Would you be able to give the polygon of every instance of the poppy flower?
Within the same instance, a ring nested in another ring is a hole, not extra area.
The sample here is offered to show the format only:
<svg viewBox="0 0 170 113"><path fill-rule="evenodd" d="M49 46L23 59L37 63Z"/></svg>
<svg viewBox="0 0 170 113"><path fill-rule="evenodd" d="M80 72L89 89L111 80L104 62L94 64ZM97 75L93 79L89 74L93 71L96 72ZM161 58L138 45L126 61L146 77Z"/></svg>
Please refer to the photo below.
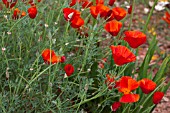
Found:
<svg viewBox="0 0 170 113"><path fill-rule="evenodd" d="M90 0L84 0L86 1L82 1L81 5L82 3L82 8L87 8L92 6L93 4L93 2L88 1Z"/></svg>
<svg viewBox="0 0 170 113"><path fill-rule="evenodd" d="M26 12L24 11L21 12L18 8L15 8L12 16L13 19L16 19L24 17L26 14Z"/></svg>
<svg viewBox="0 0 170 113"><path fill-rule="evenodd" d="M115 82L114 79L114 77L112 77L108 74L106 74L106 78L105 83L107 84L108 88L108 89L112 89L113 86L112 85L113 82Z"/></svg>
<svg viewBox="0 0 170 113"><path fill-rule="evenodd" d="M67 21L71 21L76 17L80 17L80 14L82 14L78 11L74 9L70 8L64 8L63 11L65 20Z"/></svg>
<svg viewBox="0 0 170 113"><path fill-rule="evenodd" d="M28 14L31 19L34 19L35 18L37 14L37 10L36 6L31 6L33 7L28 8Z"/></svg>
<svg viewBox="0 0 170 113"><path fill-rule="evenodd" d="M130 103L137 102L138 101L140 97L139 94L126 94L124 95L120 98L120 102L123 103Z"/></svg>
<svg viewBox="0 0 170 113"><path fill-rule="evenodd" d="M120 7L116 7L112 9L113 11L114 16L117 21L118 19L118 21L123 19L126 15L127 14L126 10Z"/></svg>
<svg viewBox="0 0 170 113"><path fill-rule="evenodd" d="M18 19L19 18L20 10L17 8L15 8L12 16L13 19Z"/></svg>
<svg viewBox="0 0 170 113"><path fill-rule="evenodd" d="M91 6L90 8L90 12L92 16L96 19L99 14L102 19L102 17L106 17L108 12L110 9L110 8L102 4L98 4L95 6Z"/></svg>
<svg viewBox="0 0 170 113"><path fill-rule="evenodd" d="M165 12L165 16L161 19L163 20L169 24L170 24L170 13L169 12Z"/></svg>
<svg viewBox="0 0 170 113"><path fill-rule="evenodd" d="M156 83L149 79L145 78L139 81L139 85L143 93L148 94L153 91L156 87Z"/></svg>
<svg viewBox="0 0 170 113"><path fill-rule="evenodd" d="M112 51L112 56L114 60L115 64L119 65L120 66L130 62L134 62L136 60L136 56L126 47L121 45L115 46L111 45L110 48Z"/></svg>
<svg viewBox="0 0 170 113"><path fill-rule="evenodd" d="M60 62L61 60L61 59L58 55L57 57L54 51L49 49L45 49L42 53L42 57L45 63L50 64L50 63L54 64Z"/></svg>
<svg viewBox="0 0 170 113"><path fill-rule="evenodd" d="M116 110L121 107L121 103L119 102L114 102L111 107L112 112L113 111L117 111Z"/></svg>
<svg viewBox="0 0 170 113"><path fill-rule="evenodd" d="M70 4L70 7L74 6L76 4L77 0L72 0Z"/></svg>
<svg viewBox="0 0 170 113"><path fill-rule="evenodd" d="M113 21L110 21L106 23L104 29L105 27L105 30L111 34L113 36L117 36L122 26L122 23L115 20L111 20Z"/></svg>
<svg viewBox="0 0 170 113"><path fill-rule="evenodd" d="M104 4L104 0L96 0L96 4Z"/></svg>
<svg viewBox="0 0 170 113"><path fill-rule="evenodd" d="M74 72L74 67L70 64L66 64L68 65L65 65L64 69L66 74L68 75L66 76L71 76Z"/></svg>
<svg viewBox="0 0 170 113"><path fill-rule="evenodd" d="M139 83L135 80L129 76L125 76L121 77L122 78L118 81L120 82L115 83L118 85L116 85L119 91L123 93L124 94L128 94L132 91L138 88L139 87Z"/></svg>
<svg viewBox="0 0 170 113"><path fill-rule="evenodd" d="M116 0L109 0L109 5L112 6L113 6L113 5Z"/></svg>
<svg viewBox="0 0 170 113"><path fill-rule="evenodd" d="M114 15L112 10L109 10L107 13L106 17L105 15L105 20L106 20L108 21L106 22L111 21L114 19Z"/></svg>
<svg viewBox="0 0 170 113"><path fill-rule="evenodd" d="M161 92L158 91L154 93L153 96L153 102L154 104L158 104L160 102L164 95L164 94L165 93Z"/></svg>
<svg viewBox="0 0 170 113"><path fill-rule="evenodd" d="M80 17L76 16L78 17L74 17L74 18L71 22L71 26L74 28L80 28L83 24L84 26L84 20Z"/></svg>
<svg viewBox="0 0 170 113"><path fill-rule="evenodd" d="M15 6L18 0L3 0L1 1L5 4L6 8L10 8L8 7L13 8Z"/></svg>
<svg viewBox="0 0 170 113"><path fill-rule="evenodd" d="M61 61L59 62L64 63L66 61L66 57L64 56L62 56L61 59Z"/></svg>
<svg viewBox="0 0 170 113"><path fill-rule="evenodd" d="M125 36L124 40L128 42L128 43L132 48L136 48L141 45L145 43L146 41L146 35L143 33L139 31L126 31L124 32Z"/></svg>
<svg viewBox="0 0 170 113"><path fill-rule="evenodd" d="M130 5L128 9L128 14L131 14L132 10L132 5Z"/></svg>

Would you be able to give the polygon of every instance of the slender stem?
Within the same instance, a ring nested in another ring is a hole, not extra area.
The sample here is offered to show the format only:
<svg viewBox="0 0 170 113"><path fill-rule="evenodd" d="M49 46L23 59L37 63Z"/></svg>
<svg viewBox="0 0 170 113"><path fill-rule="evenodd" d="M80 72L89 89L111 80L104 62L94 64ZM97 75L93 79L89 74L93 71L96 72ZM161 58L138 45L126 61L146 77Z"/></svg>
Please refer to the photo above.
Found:
<svg viewBox="0 0 170 113"><path fill-rule="evenodd" d="M130 17L130 21L128 29L129 31L131 29L132 21L134 12L135 6L135 0L133 0L132 7L132 11Z"/></svg>
<svg viewBox="0 0 170 113"><path fill-rule="evenodd" d="M154 3L154 5L153 5L151 10L146 21L146 24L144 25L143 32L145 33L147 29L147 27L149 23L151 17L153 13L155 7L158 1L159 0L155 0Z"/></svg>

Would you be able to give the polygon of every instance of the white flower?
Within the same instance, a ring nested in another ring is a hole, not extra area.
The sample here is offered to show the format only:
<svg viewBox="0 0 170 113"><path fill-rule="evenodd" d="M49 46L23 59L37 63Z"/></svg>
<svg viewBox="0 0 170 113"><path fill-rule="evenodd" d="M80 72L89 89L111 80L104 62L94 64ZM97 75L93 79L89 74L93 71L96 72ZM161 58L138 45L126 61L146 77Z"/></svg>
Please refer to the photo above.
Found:
<svg viewBox="0 0 170 113"><path fill-rule="evenodd" d="M4 47L2 47L2 51L5 51L7 49Z"/></svg>
<svg viewBox="0 0 170 113"><path fill-rule="evenodd" d="M144 12L146 15L149 11L149 8L144 8Z"/></svg>
<svg viewBox="0 0 170 113"><path fill-rule="evenodd" d="M8 31L7 34L10 35L12 33Z"/></svg>
<svg viewBox="0 0 170 113"><path fill-rule="evenodd" d="M4 17L7 21L7 15L4 15Z"/></svg>
<svg viewBox="0 0 170 113"><path fill-rule="evenodd" d="M48 26L48 24L45 24L46 29Z"/></svg>
<svg viewBox="0 0 170 113"><path fill-rule="evenodd" d="M166 5L170 3L167 1L161 1L159 2L158 3L155 7L155 10L160 11L164 10Z"/></svg>
<svg viewBox="0 0 170 113"><path fill-rule="evenodd" d="M65 43L66 47L69 43Z"/></svg>

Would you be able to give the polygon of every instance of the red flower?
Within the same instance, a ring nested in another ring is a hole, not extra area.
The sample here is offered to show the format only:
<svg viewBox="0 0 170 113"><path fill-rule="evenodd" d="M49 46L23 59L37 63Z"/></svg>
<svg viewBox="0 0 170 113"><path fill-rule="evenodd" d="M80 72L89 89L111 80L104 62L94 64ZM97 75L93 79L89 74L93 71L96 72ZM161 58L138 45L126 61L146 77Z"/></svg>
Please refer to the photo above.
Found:
<svg viewBox="0 0 170 113"><path fill-rule="evenodd" d="M16 19L24 17L26 14L26 12L25 11L19 12L21 11L17 8L15 8L12 16L13 19Z"/></svg>
<svg viewBox="0 0 170 113"><path fill-rule="evenodd" d="M105 30L111 34L113 36L117 36L122 26L122 23L115 20L114 20L107 22L105 25Z"/></svg>
<svg viewBox="0 0 170 113"><path fill-rule="evenodd" d="M37 14L37 10L36 6L31 6L33 7L28 8L28 14L31 19L34 19L35 18Z"/></svg>
<svg viewBox="0 0 170 113"><path fill-rule="evenodd" d="M126 13L126 10L120 7L116 7L112 9L113 11L114 16L117 21L118 19L118 21L123 19L126 15L127 11Z"/></svg>
<svg viewBox="0 0 170 113"><path fill-rule="evenodd" d="M72 0L70 4L70 7L74 6L76 4L77 0Z"/></svg>
<svg viewBox="0 0 170 113"><path fill-rule="evenodd" d="M146 35L143 33L139 31L126 31L124 32L125 36L124 40L127 41L132 48L136 48L141 45L145 43L146 41Z"/></svg>
<svg viewBox="0 0 170 113"><path fill-rule="evenodd" d="M96 0L96 4L104 4L104 0Z"/></svg>
<svg viewBox="0 0 170 113"><path fill-rule="evenodd" d="M92 6L93 4L94 3L87 0L84 1L81 2L83 3L81 3L83 8L87 8Z"/></svg>
<svg viewBox="0 0 170 113"><path fill-rule="evenodd" d="M42 53L42 55L44 62L48 64L52 63L53 64L57 63L61 61L61 59L58 55L57 57L54 51L49 49L45 49ZM50 59L50 57L51 57L51 58Z"/></svg>
<svg viewBox="0 0 170 113"><path fill-rule="evenodd" d="M148 94L153 91L156 87L156 83L149 79L145 78L141 80L140 79L139 84L141 89L143 93Z"/></svg>
<svg viewBox="0 0 170 113"><path fill-rule="evenodd" d="M15 8L12 16L13 19L18 19L19 18L20 10L17 8Z"/></svg>
<svg viewBox="0 0 170 113"><path fill-rule="evenodd" d="M140 97L139 94L127 94L123 95L120 99L120 102L125 103L130 103L137 102L138 101Z"/></svg>
<svg viewBox="0 0 170 113"><path fill-rule="evenodd" d="M74 72L74 68L71 64L67 64L68 65L65 65L64 69L66 74L68 75L66 76L69 76L73 74Z"/></svg>
<svg viewBox="0 0 170 113"><path fill-rule="evenodd" d="M127 47L123 46L120 45L116 46L111 45L110 47L112 51L112 56L114 60L115 64L119 65L120 66L127 63L132 62L136 60L136 57Z"/></svg>
<svg viewBox="0 0 170 113"><path fill-rule="evenodd" d="M80 14L82 14L78 11L74 9L70 8L64 8L63 11L65 20L67 21L71 21L72 20L76 17L80 17Z"/></svg>
<svg viewBox="0 0 170 113"><path fill-rule="evenodd" d="M120 92L122 92L124 94L128 94L132 91L138 88L139 87L139 83L135 80L129 76L125 76L121 77L121 78L117 84L116 82L117 85L116 86Z"/></svg>
<svg viewBox="0 0 170 113"><path fill-rule="evenodd" d="M170 24L170 13L168 12L166 12L164 17L162 19L169 24Z"/></svg>
<svg viewBox="0 0 170 113"><path fill-rule="evenodd" d="M91 6L90 8L90 12L92 16L96 19L99 14L102 19L102 17L106 17L108 12L110 9L109 7L105 6L102 4L98 4L95 6Z"/></svg>
<svg viewBox="0 0 170 113"><path fill-rule="evenodd" d="M128 9L128 14L131 14L132 10L132 5L130 5Z"/></svg>
<svg viewBox="0 0 170 113"><path fill-rule="evenodd" d="M75 17L71 22L71 26L74 28L78 28L82 26L83 24L84 26L84 20L80 17Z"/></svg>
<svg viewBox="0 0 170 113"><path fill-rule="evenodd" d="M158 91L154 93L153 96L153 102L154 104L158 104L160 102L164 95L164 94L165 93L161 92Z"/></svg>
<svg viewBox="0 0 170 113"><path fill-rule="evenodd" d="M113 6L113 5L116 0L109 0L109 5L112 6Z"/></svg>
<svg viewBox="0 0 170 113"><path fill-rule="evenodd" d="M108 88L108 89L112 89L113 88L112 84L114 81L114 77L110 78L112 77L108 74L106 74L106 78L105 83L107 84Z"/></svg>
<svg viewBox="0 0 170 113"><path fill-rule="evenodd" d="M113 111L116 111L120 106L121 108L121 103L119 102L114 102L111 107L112 112Z"/></svg>
<svg viewBox="0 0 170 113"><path fill-rule="evenodd" d="M64 17L66 20L66 21L70 21L71 22L71 26L74 28L78 28L82 26L83 24L84 26L84 21L80 16L80 12L74 9L70 8L65 8L63 9Z"/></svg>
<svg viewBox="0 0 170 113"><path fill-rule="evenodd" d="M66 57L64 56L62 56L61 59L61 61L59 62L64 63L66 61Z"/></svg>
<svg viewBox="0 0 170 113"><path fill-rule="evenodd" d="M1 1L5 4L6 8L10 8L8 7L13 8L15 6L18 0L3 0Z"/></svg>

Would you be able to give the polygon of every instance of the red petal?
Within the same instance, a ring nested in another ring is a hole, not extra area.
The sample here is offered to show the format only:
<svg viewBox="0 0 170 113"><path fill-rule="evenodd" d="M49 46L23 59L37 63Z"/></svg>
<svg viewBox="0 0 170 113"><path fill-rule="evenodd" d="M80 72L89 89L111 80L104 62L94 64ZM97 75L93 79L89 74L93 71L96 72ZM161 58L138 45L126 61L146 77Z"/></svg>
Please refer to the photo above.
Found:
<svg viewBox="0 0 170 113"><path fill-rule="evenodd" d="M153 94L153 102L154 104L158 104L161 100L163 98L164 94L163 92L158 92L160 91L156 92Z"/></svg>
<svg viewBox="0 0 170 113"><path fill-rule="evenodd" d="M139 100L140 96L137 94L127 94L123 95L120 99L120 102L125 103L130 103L137 102Z"/></svg>

